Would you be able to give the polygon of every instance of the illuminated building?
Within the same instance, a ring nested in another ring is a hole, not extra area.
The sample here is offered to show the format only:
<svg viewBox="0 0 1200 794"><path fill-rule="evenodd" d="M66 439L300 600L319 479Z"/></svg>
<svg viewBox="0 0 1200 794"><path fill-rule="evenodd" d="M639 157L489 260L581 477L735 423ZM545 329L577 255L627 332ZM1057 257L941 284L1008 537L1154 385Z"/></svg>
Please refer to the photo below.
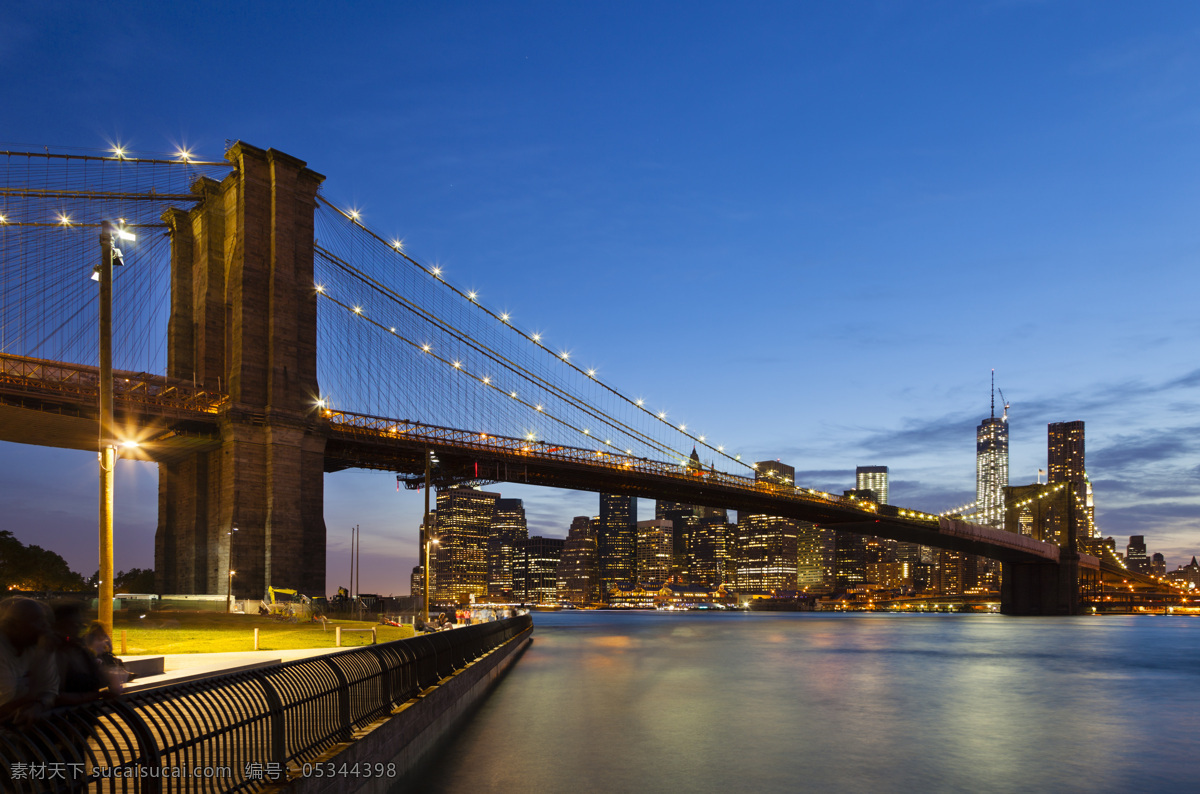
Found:
<svg viewBox="0 0 1200 794"><path fill-rule="evenodd" d="M514 560L514 599L524 604L557 604L558 582L557 572L565 544L564 539L530 536L517 548Z"/></svg>
<svg viewBox="0 0 1200 794"><path fill-rule="evenodd" d="M1086 472L1085 457L1085 423L1080 420L1067 422L1049 423L1047 434L1047 459L1048 483L1074 482L1078 493L1083 500L1087 516L1086 531L1080 534L1079 538L1090 538L1099 536L1095 531L1094 510L1094 502L1091 484Z"/></svg>
<svg viewBox="0 0 1200 794"><path fill-rule="evenodd" d="M522 500L501 498L496 501L488 542L488 595L493 601L506 602L513 598L513 567L516 550L528 536L526 517Z"/></svg>
<svg viewBox="0 0 1200 794"><path fill-rule="evenodd" d="M642 584L655 583L660 584L666 582L670 574L673 560L673 527L671 521L664 519L637 522L637 558L636 581Z"/></svg>
<svg viewBox="0 0 1200 794"><path fill-rule="evenodd" d="M872 500L879 504L888 504L888 466L861 466L856 468L856 484L855 489L860 492L868 490L872 492Z"/></svg>
<svg viewBox="0 0 1200 794"><path fill-rule="evenodd" d="M599 600L599 571L596 538L596 525L587 516L574 517L564 545L557 572L558 602L580 605L590 604Z"/></svg>
<svg viewBox="0 0 1200 794"><path fill-rule="evenodd" d="M845 531L835 530L834 571L834 584L839 591L866 583L866 563L867 559L866 540L864 536Z"/></svg>
<svg viewBox="0 0 1200 794"><path fill-rule="evenodd" d="M798 525L797 540L797 578L798 588L802 590L818 590L833 587L834 581L835 530L800 521Z"/></svg>
<svg viewBox="0 0 1200 794"><path fill-rule="evenodd" d="M656 520L665 520L671 522L672 530L672 558L669 579L677 583L690 582L692 573L689 563L689 550L696 542L694 536L701 522L691 506L674 503L664 503L671 508L662 510L659 516L659 506L665 504L660 502L656 506Z"/></svg>
<svg viewBox="0 0 1200 794"><path fill-rule="evenodd" d="M1150 573L1150 561L1147 555L1147 548L1145 543L1144 536L1130 536L1125 558L1127 567L1137 573Z"/></svg>
<svg viewBox="0 0 1200 794"><path fill-rule="evenodd" d="M687 548L687 567L690 581L694 584L714 587L731 581L732 568L729 555L731 528L725 517L725 511L721 510L719 514L711 514L697 519L697 523L690 536Z"/></svg>
<svg viewBox="0 0 1200 794"><path fill-rule="evenodd" d="M782 517L739 513L736 529L735 557L736 561L735 587L739 592L746 591L797 590L799 521ZM769 489L794 489L794 468L778 461L761 461L754 464L756 485Z"/></svg>
<svg viewBox="0 0 1200 794"><path fill-rule="evenodd" d="M1009 485L1009 452L1007 414L1007 403L1004 408L1002 417L995 417L995 397L993 388L991 416L980 423L977 429L977 478L976 519L979 523L1002 528L1005 519L1004 506L1004 489Z"/></svg>
<svg viewBox="0 0 1200 794"><path fill-rule="evenodd" d="M1155 576L1160 578L1164 576L1166 572L1165 556L1161 553L1156 552L1151 556L1150 569L1150 573Z"/></svg>
<svg viewBox="0 0 1200 794"><path fill-rule="evenodd" d="M799 529L798 522L786 518L762 515L739 515L737 526L736 558L737 568L735 586L736 591L762 591L797 590L798 539Z"/></svg>
<svg viewBox="0 0 1200 794"><path fill-rule="evenodd" d="M473 598L480 599L488 593L488 542L497 501L501 495L468 488L451 488L437 492L436 536L439 541L436 547L436 561L431 553L431 567L433 574L431 581L431 599L444 604L469 603Z"/></svg>
<svg viewBox="0 0 1200 794"><path fill-rule="evenodd" d="M636 575L636 545L637 501L635 497L601 493L599 522L597 538L601 584L605 597L617 584L634 582Z"/></svg>

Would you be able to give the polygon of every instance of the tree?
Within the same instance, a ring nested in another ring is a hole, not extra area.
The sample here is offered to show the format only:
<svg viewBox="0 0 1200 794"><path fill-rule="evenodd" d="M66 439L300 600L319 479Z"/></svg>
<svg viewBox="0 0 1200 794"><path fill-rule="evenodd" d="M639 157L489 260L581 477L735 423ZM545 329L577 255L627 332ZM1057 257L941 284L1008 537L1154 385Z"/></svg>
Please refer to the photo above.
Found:
<svg viewBox="0 0 1200 794"><path fill-rule="evenodd" d="M36 545L26 546L14 537L10 531L0 530L0 586L3 590L42 591L79 591L85 589L85 581L83 576L70 570L68 564L60 555Z"/></svg>
<svg viewBox="0 0 1200 794"><path fill-rule="evenodd" d="M153 569L144 569L134 568L126 572L122 571L115 576L114 585L114 594L147 594L154 593L155 582Z"/></svg>

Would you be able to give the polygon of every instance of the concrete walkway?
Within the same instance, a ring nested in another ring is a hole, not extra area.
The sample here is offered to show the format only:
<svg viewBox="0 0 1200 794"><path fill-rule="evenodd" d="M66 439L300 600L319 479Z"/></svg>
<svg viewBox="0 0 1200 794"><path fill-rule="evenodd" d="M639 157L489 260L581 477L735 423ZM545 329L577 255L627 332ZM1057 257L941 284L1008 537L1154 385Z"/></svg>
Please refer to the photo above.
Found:
<svg viewBox="0 0 1200 794"><path fill-rule="evenodd" d="M119 657L136 677L123 688L128 693L165 685L269 666L281 662L338 652L349 648L322 648L313 649L154 655L150 656L124 655Z"/></svg>

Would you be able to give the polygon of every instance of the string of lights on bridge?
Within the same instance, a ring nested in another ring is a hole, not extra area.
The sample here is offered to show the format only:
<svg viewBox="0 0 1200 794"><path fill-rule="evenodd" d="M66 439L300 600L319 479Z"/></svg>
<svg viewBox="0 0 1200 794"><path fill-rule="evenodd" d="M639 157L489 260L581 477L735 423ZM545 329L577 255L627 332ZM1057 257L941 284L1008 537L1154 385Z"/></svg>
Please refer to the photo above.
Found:
<svg viewBox="0 0 1200 794"><path fill-rule="evenodd" d="M726 453L724 445L709 444L706 436L689 432L686 423L675 424L668 420L666 411L653 411L645 405L645 400L628 396L600 378L596 369L579 367L571 358L570 352L564 349L556 353L546 344L541 333L526 331L516 325L508 311L498 312L483 304L477 290L462 290L447 280L442 268L438 265L428 266L414 258L406 249L403 241L395 238L389 240L366 225L359 210L340 207L318 195L318 200L407 263L426 275L461 299L494 319L539 350L553 357L575 372L593 382L647 417L684 436L694 443L732 462L748 468L754 468L742 461L740 455ZM687 453L667 447L667 451L686 461ZM563 423L586 436L590 436L586 429ZM320 294L324 294L322 285L316 285ZM453 361L443 359L452 367Z"/></svg>

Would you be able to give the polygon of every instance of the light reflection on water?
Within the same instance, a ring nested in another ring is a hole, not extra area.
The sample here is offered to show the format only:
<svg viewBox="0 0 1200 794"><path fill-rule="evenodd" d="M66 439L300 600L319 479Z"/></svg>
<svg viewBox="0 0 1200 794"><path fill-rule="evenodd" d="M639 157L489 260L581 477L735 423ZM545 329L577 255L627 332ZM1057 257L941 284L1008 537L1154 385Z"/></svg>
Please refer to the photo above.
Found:
<svg viewBox="0 0 1200 794"><path fill-rule="evenodd" d="M1193 790L1200 773L1200 619L1159 617L1013 618L987 615L771 614L570 612L535 614L535 641L440 759L420 789L439 792L852 791L1126 791Z"/></svg>

